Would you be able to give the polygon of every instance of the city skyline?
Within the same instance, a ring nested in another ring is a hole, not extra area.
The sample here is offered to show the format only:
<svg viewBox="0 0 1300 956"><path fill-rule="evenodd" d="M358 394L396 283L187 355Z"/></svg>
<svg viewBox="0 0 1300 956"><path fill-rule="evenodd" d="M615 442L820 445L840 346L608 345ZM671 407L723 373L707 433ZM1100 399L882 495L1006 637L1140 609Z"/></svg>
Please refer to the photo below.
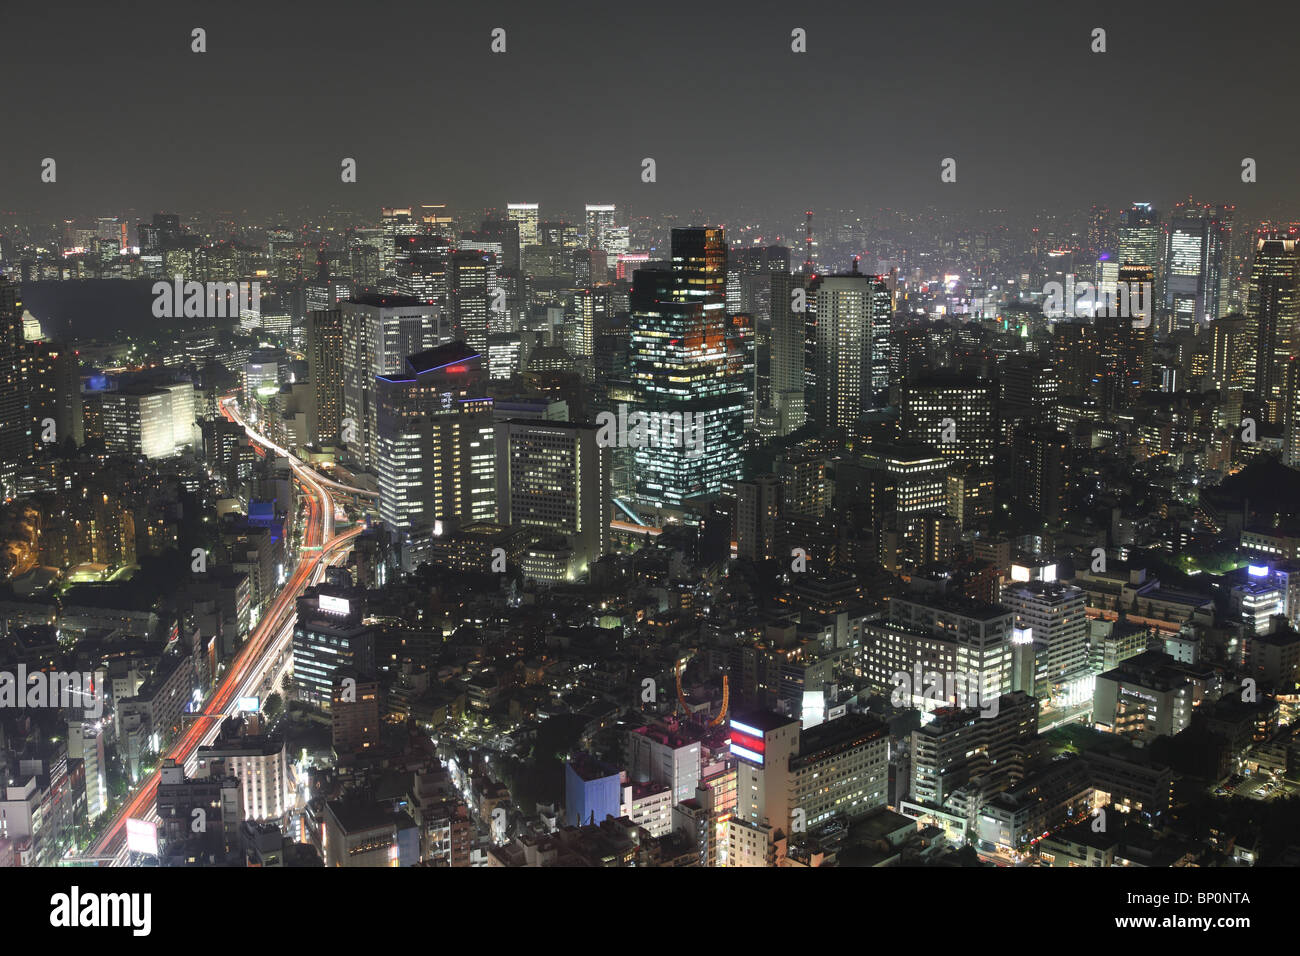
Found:
<svg viewBox="0 0 1300 956"><path fill-rule="evenodd" d="M349 915L292 930L301 941L406 898L344 869L417 868L436 883L473 869L812 868L875 870L889 905L947 897L992 913L1015 897L1013 927L1251 929L1284 920L1276 867L1300 867L1300 182L1290 172L1300 139L1283 106L1300 15L1253 7L1209 12L1170 3L847 5L722 4L234 7L204 0L110 8L76 0L53 16L26 5L5 15L0 214L0 870L27 870L15 900L55 930L93 926L184 940L210 891L192 869L297 869L293 896L253 892L244 904L293 918L299 902L346 890ZM1081 903L1068 878L1025 870L1101 869ZM507 919L536 943L547 938L517 900Z"/></svg>

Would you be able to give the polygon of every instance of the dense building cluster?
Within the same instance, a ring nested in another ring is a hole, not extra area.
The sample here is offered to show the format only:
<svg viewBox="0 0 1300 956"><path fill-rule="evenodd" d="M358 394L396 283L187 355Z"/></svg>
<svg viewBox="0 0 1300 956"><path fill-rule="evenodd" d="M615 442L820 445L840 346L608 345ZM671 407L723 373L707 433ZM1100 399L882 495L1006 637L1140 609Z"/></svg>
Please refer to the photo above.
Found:
<svg viewBox="0 0 1300 956"><path fill-rule="evenodd" d="M245 866L1224 866L1299 863L1300 672L1300 226L1239 220L1233 206L1187 201L1033 217L835 210L698 227L600 202L575 214L523 201L479 214L442 205L383 208L376 218L333 212L298 226L162 214L0 228L0 866L73 862Z"/></svg>

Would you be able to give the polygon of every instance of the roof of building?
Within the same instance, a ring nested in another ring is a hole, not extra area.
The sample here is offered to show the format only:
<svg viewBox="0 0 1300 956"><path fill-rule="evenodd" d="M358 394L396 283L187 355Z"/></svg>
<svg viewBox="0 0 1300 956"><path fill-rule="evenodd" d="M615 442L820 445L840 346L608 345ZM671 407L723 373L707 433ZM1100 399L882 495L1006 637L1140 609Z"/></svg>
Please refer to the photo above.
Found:
<svg viewBox="0 0 1300 956"><path fill-rule="evenodd" d="M452 342L408 356L405 363L408 371L414 374L419 374L437 370L456 364L479 360L483 357L475 350L463 342Z"/></svg>

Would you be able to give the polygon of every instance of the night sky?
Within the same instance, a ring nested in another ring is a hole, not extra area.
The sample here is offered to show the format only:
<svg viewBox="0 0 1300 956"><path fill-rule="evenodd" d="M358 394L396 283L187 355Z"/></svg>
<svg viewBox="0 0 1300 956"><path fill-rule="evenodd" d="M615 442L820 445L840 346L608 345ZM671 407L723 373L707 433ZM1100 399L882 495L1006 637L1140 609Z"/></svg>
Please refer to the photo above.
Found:
<svg viewBox="0 0 1300 956"><path fill-rule="evenodd" d="M579 210L583 202L614 201L636 212L844 206L1052 209L1149 199L1165 205L1188 193L1265 215L1300 212L1293 75L1300 16L1292 5L977 3L630 3L255 3L11 3L3 14L4 149L0 151L0 209L54 216L115 215L127 209L252 213L445 201L460 210L523 200ZM58 183L40 183L40 161L48 155L58 161ZM957 184L939 182L943 157L958 159ZM206 28L208 53L190 53L190 29ZM1239 180L1243 156L1258 160L1258 183ZM358 183L340 183L340 160L358 161ZM1108 53L1091 53L1091 29L1106 27ZM794 26L808 30L808 53L789 50ZM490 53L490 30L507 29L506 54ZM640 182L641 158L656 158L658 182Z"/></svg>

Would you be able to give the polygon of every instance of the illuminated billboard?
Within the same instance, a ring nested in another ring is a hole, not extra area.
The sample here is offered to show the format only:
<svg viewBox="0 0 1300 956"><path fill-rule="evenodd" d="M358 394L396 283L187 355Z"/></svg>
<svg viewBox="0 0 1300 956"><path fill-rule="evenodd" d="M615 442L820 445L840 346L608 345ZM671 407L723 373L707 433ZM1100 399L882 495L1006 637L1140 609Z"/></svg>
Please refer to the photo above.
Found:
<svg viewBox="0 0 1300 956"><path fill-rule="evenodd" d="M1027 582L1039 580L1045 582L1053 582L1057 580L1057 564L1050 564L1038 566L1028 566L1020 564L1013 564L1010 568L1010 577L1013 582Z"/></svg>
<svg viewBox="0 0 1300 956"><path fill-rule="evenodd" d="M730 740L730 750L734 756L761 767L764 765L765 743L765 737L761 730L732 719L729 724Z"/></svg>
<svg viewBox="0 0 1300 956"><path fill-rule="evenodd" d="M240 713L256 713L260 711L260 698L257 696L242 697L237 700L236 711Z"/></svg>
<svg viewBox="0 0 1300 956"><path fill-rule="evenodd" d="M157 824L136 818L128 818L126 822L127 844L128 850L158 856Z"/></svg>
<svg viewBox="0 0 1300 956"><path fill-rule="evenodd" d="M820 690L812 691L804 690L803 695L801 712L804 730L822 724L826 717L825 694Z"/></svg>
<svg viewBox="0 0 1300 956"><path fill-rule="evenodd" d="M343 615L350 615L350 603L347 599L323 594L319 596L319 609L325 612Z"/></svg>

